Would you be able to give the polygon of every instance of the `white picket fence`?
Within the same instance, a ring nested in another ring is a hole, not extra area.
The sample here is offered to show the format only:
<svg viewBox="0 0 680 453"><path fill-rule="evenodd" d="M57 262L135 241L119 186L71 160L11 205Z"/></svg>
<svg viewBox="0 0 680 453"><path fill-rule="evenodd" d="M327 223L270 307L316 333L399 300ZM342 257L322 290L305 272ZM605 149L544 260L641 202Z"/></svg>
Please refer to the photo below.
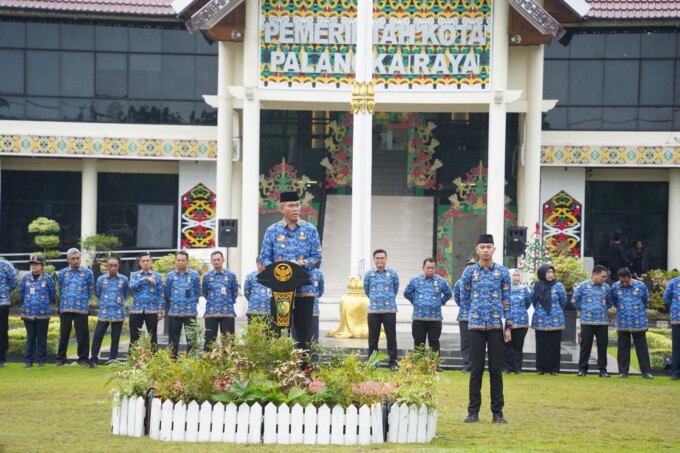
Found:
<svg viewBox="0 0 680 453"><path fill-rule="evenodd" d="M388 415L388 431L384 437L382 406L377 402L369 408L365 405L358 409L352 405L346 408L322 406L317 409L311 405L304 408L297 404L291 408L286 405L276 406L271 403L263 407L259 404L211 404L207 401L200 405L193 400L189 405L154 399L151 406L148 436L155 440L172 441L328 445L362 445L387 442L402 443L428 443L436 436L437 412L429 410L424 406L393 405ZM144 434L144 425L146 409L145 401L142 397L118 399L114 397L111 428L113 434L140 437Z"/></svg>

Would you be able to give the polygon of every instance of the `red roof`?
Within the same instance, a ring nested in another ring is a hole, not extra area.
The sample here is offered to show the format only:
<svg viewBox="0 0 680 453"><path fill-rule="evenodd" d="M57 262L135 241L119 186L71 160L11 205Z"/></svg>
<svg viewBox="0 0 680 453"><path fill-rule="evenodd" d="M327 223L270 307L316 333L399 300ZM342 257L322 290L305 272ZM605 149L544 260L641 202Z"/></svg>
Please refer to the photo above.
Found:
<svg viewBox="0 0 680 453"><path fill-rule="evenodd" d="M634 20L657 19L675 19L680 18L680 1L664 0L640 0L636 1L620 0L586 0L591 7L586 16L587 18L608 20Z"/></svg>
<svg viewBox="0 0 680 453"><path fill-rule="evenodd" d="M37 10L59 12L70 12L104 14L156 16L168 16L175 17L176 13L171 6L172 0L56 0L0 0L0 8L23 9Z"/></svg>

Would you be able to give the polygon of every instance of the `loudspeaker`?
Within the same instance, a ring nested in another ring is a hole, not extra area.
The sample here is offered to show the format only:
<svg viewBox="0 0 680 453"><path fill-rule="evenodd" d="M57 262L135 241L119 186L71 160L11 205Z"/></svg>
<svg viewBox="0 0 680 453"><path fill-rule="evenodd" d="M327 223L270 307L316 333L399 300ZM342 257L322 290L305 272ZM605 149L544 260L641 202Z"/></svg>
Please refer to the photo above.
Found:
<svg viewBox="0 0 680 453"><path fill-rule="evenodd" d="M218 246L227 248L232 247L237 247L238 239L238 219L219 219L218 224Z"/></svg>
<svg viewBox="0 0 680 453"><path fill-rule="evenodd" d="M525 251L526 247L527 239L527 227L509 227L507 233L508 238L506 242L506 255L511 256L518 257L523 255Z"/></svg>

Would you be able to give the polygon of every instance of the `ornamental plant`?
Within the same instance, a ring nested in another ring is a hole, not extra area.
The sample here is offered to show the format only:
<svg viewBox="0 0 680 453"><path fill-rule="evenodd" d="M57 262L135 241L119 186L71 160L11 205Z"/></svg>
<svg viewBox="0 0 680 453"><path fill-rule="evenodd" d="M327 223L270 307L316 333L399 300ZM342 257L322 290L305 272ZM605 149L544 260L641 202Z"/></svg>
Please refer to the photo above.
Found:
<svg viewBox="0 0 680 453"><path fill-rule="evenodd" d="M643 279L650 277L652 284L652 289L650 292L650 303L652 308L662 313L668 313L669 307L663 302L663 295L669 281L678 276L680 276L680 271L674 270L669 270L655 269L647 272L646 275L643 275Z"/></svg>
<svg viewBox="0 0 680 453"><path fill-rule="evenodd" d="M51 274L55 269L54 265L49 264L49 260L60 257L60 253L57 249L60 244L60 239L58 235L60 228L59 223L54 220L44 217L38 217L28 225L28 232L36 235L34 239L35 244L43 250L35 254L45 257L46 265L44 270L45 274Z"/></svg>

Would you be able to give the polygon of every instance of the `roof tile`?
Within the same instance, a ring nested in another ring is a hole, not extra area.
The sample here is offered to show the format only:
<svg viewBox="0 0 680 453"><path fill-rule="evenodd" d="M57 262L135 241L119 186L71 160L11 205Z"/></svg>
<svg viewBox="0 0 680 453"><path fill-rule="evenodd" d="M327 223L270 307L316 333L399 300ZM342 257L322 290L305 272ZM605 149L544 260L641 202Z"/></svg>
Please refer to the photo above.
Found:
<svg viewBox="0 0 680 453"><path fill-rule="evenodd" d="M667 0L588 0L587 1L591 8L586 15L586 18L595 19L621 19L625 20L646 19L680 19L680 1Z"/></svg>
<svg viewBox="0 0 680 453"><path fill-rule="evenodd" d="M0 0L0 8L15 9L24 9L48 11L93 13L106 14L117 14L151 16L163 16L174 17L176 14L171 6L172 0L57 0Z"/></svg>

